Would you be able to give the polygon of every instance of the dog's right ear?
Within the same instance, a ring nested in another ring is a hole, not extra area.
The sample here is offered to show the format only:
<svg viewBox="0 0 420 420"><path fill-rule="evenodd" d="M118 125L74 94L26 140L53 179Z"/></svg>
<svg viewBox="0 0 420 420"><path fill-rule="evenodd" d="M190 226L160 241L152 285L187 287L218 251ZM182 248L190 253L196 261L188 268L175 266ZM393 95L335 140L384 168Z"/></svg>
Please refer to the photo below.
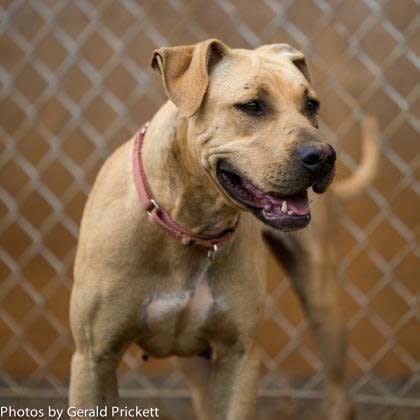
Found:
<svg viewBox="0 0 420 420"><path fill-rule="evenodd" d="M221 42L215 39L211 39L194 45L164 48L157 49L153 53L151 64L152 68L156 70L161 74L164 88L168 97L178 108L181 114L186 117L190 117L196 113L200 106L208 86L210 68L224 56L228 53L228 47Z"/></svg>
<svg viewBox="0 0 420 420"><path fill-rule="evenodd" d="M311 84L311 73L306 59L304 54L300 51L296 49L288 44L284 43L280 43L278 44L274 44L264 45L256 49L259 50L269 52L277 56L281 57L286 58L291 61Z"/></svg>

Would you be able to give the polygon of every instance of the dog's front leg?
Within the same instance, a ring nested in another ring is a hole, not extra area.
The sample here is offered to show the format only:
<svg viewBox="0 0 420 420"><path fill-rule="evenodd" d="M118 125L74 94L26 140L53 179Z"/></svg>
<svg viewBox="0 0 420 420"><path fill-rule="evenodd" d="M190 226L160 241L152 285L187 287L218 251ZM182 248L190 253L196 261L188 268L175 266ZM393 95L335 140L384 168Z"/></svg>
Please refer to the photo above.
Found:
<svg viewBox="0 0 420 420"><path fill-rule="evenodd" d="M212 361L206 358L198 356L188 358L179 358L176 360L176 364L185 377L189 386L192 396L194 410L197 420L207 420L210 418L210 414L208 404L208 383L212 365Z"/></svg>
<svg viewBox="0 0 420 420"><path fill-rule="evenodd" d="M187 359L178 359L177 363L186 378L192 393L195 412L198 420L244 420L252 418L254 413L258 381L259 361L259 353L253 348L248 351L236 349L218 357L214 360L208 360L196 357Z"/></svg>
<svg viewBox="0 0 420 420"><path fill-rule="evenodd" d="M77 350L72 357L71 372L71 379L69 401L69 406L79 409L93 409L106 406L110 407L117 404L118 395L116 375L115 371L119 358L96 356L90 352Z"/></svg>
<svg viewBox="0 0 420 420"><path fill-rule="evenodd" d="M89 277L80 281L76 280L73 288L70 309L70 320L75 346L75 351L72 357L69 396L69 404L74 414L76 409L81 410L82 415L71 415L72 418L92 418L92 416L82 414L87 410L108 407L108 412L106 418L111 418L110 407L118 405L118 395L116 371L117 366L129 344L133 341L129 328L129 321L133 308L126 302L124 288L122 294L113 293L113 300L109 299L104 300L99 292L101 288L93 288Z"/></svg>
<svg viewBox="0 0 420 420"><path fill-rule="evenodd" d="M208 406L207 410L209 414L208 419L238 420L251 419L254 415L257 391L258 387L259 365L259 352L254 344L248 348L238 347L224 354L220 354L212 363L208 384Z"/></svg>

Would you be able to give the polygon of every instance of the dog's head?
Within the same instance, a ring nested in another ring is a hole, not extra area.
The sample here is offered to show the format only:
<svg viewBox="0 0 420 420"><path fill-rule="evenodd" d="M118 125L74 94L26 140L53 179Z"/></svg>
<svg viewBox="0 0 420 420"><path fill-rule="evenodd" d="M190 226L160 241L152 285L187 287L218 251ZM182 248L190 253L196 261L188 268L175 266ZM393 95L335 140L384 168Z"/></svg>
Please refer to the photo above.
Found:
<svg viewBox="0 0 420 420"><path fill-rule="evenodd" d="M162 76L164 87L169 98L177 107L182 116L189 118L188 131L188 147L215 186L231 205L249 210L265 223L281 230L292 230L304 227L309 223L310 217L307 190L311 187L315 193L323 193L333 179L335 167L335 151L322 137L318 130L317 118L319 107L319 100L311 85L311 77L304 55L287 44L276 44L263 46L254 50L230 49L218 40L209 40L195 45L158 49L153 54L152 67L158 70Z"/></svg>

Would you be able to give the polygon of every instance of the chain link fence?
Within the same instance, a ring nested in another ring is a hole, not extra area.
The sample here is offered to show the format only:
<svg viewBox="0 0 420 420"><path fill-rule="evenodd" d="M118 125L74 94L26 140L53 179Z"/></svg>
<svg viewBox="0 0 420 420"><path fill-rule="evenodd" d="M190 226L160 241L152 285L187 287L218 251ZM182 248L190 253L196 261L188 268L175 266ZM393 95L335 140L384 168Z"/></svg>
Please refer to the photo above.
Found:
<svg viewBox="0 0 420 420"><path fill-rule="evenodd" d="M322 131L339 152L339 177L345 177L355 169L360 155L359 123L367 112L379 119L382 150L380 176L367 193L343 206L339 233L340 259L336 274L343 287L343 302L350 332L349 373L356 400L420 408L419 254L416 241L419 233L419 85L420 14L418 1L346 0L266 0L257 2L233 0L101 1L11 1L0 2L0 210L1 214L0 285L0 397L17 395L38 396L65 395L68 383L69 362L73 346L68 325L68 307L74 255L82 209L98 168L107 156L153 115L164 99L159 77L152 73L148 65L152 50L161 46L194 43L210 37L218 37L232 47L254 48L265 43L288 42L307 54L322 103ZM320 363L294 295L279 268L269 259L267 315L261 335L263 358L262 395L305 397L319 397L322 378ZM119 371L123 395L186 395L184 383L168 362L142 361L138 349L129 350Z"/></svg>

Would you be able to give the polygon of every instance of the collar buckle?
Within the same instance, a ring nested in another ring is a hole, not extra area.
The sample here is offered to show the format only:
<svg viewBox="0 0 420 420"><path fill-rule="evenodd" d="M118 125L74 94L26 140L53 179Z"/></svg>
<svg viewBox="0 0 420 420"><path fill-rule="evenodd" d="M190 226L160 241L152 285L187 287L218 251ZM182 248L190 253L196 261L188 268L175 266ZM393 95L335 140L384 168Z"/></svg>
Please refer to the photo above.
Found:
<svg viewBox="0 0 420 420"><path fill-rule="evenodd" d="M154 210L159 211L160 209L160 208L156 201L152 198L151 200L150 198L150 203L146 211L149 217L151 216Z"/></svg>

